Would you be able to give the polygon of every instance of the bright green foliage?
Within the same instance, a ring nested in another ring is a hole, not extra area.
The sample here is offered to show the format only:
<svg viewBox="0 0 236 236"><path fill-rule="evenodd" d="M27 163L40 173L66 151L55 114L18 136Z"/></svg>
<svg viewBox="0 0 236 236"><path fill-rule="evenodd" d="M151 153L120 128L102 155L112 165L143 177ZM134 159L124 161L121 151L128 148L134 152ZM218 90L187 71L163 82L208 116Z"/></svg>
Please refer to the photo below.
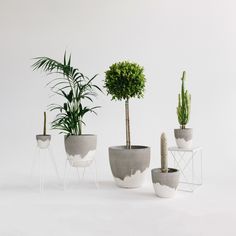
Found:
<svg viewBox="0 0 236 236"><path fill-rule="evenodd" d="M82 102L86 99L93 102L93 97L97 95L95 90L102 91L97 85L92 84L97 75L96 75L91 78L83 75L78 69L71 66L71 55L68 60L65 52L63 64L53 59L46 57L41 57L33 58L37 61L32 65L33 70L41 69L46 72L49 72L49 75L57 75L47 85L51 85L51 90L56 94L62 96L65 100L64 105L52 104L50 106L50 111L56 110L58 113L55 119L52 123L52 128L61 130L61 133L65 133L68 135L82 135L82 124L84 124L83 119L88 112L92 112L96 114L95 109L99 108L98 106L92 107L83 106Z"/></svg>
<svg viewBox="0 0 236 236"><path fill-rule="evenodd" d="M122 61L124 62L119 62L114 64L110 66L108 71L106 71L105 86L107 90L108 94L112 95L112 99L123 100L128 100L129 98L136 97L140 98L143 97L145 85L145 77L143 72L144 68L138 65L139 64L129 62L127 61Z"/></svg>
<svg viewBox="0 0 236 236"><path fill-rule="evenodd" d="M182 81L181 92L182 93L178 95L178 101L177 114L179 123L182 129L184 129L186 125L189 121L190 116L191 100L191 96L185 88L185 71L184 71L181 79Z"/></svg>

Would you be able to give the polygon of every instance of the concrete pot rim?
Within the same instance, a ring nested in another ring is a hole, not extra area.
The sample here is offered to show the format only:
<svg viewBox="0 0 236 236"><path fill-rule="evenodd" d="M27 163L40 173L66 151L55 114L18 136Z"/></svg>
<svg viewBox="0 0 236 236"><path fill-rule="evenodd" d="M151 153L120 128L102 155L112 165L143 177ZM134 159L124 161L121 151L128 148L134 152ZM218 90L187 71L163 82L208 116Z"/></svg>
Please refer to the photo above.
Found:
<svg viewBox="0 0 236 236"><path fill-rule="evenodd" d="M169 175L174 174L179 172L179 170L174 168L168 168L168 172L166 173L161 171L161 168L155 168L150 171L154 174L155 173L164 174L162 175L167 175L168 174ZM171 172L169 172L170 169Z"/></svg>
<svg viewBox="0 0 236 236"><path fill-rule="evenodd" d="M140 150L150 149L150 148L149 146L139 145L131 145L131 149L127 149L125 145L119 145L117 146L110 146L109 149L112 150L118 150L125 151L123 150L127 151Z"/></svg>
<svg viewBox="0 0 236 236"><path fill-rule="evenodd" d="M177 128L173 130L192 130L194 128L188 128L180 129L182 128Z"/></svg>
<svg viewBox="0 0 236 236"><path fill-rule="evenodd" d="M46 135L42 134L37 134L36 137L51 137L51 135L47 134Z"/></svg>
<svg viewBox="0 0 236 236"><path fill-rule="evenodd" d="M88 134L74 135L66 135L65 133L64 137L89 137L93 136L91 137L98 136L95 134Z"/></svg>

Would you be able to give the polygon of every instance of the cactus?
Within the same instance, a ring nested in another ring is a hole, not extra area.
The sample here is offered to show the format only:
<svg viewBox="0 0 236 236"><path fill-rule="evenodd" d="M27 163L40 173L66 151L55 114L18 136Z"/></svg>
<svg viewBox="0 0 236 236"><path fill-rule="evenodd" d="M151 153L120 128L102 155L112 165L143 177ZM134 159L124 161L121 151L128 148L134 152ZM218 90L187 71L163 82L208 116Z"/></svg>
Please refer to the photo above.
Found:
<svg viewBox="0 0 236 236"><path fill-rule="evenodd" d="M162 133L161 136L161 171L165 173L169 172L168 171L168 157L167 142L166 134L164 133Z"/></svg>
<svg viewBox="0 0 236 236"><path fill-rule="evenodd" d="M44 112L44 122L43 131L43 135L46 135L46 112Z"/></svg>
<svg viewBox="0 0 236 236"><path fill-rule="evenodd" d="M182 81L181 92L182 93L178 95L178 103L177 112L178 120L181 129L185 129L185 127L189 120L190 114L191 100L191 96L185 88L185 76L186 72L184 71L181 79Z"/></svg>

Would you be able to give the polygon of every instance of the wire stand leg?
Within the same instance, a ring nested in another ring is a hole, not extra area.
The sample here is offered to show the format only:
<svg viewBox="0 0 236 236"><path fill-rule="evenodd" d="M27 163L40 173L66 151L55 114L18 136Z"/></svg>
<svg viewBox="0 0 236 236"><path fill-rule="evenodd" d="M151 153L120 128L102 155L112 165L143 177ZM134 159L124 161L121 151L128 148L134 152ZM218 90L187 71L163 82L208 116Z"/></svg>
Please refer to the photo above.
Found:
<svg viewBox="0 0 236 236"><path fill-rule="evenodd" d="M39 148L39 171L40 187L40 193L44 192L44 172L43 170L44 166L43 164L44 160L41 154L41 150Z"/></svg>
<svg viewBox="0 0 236 236"><path fill-rule="evenodd" d="M39 148L36 146L35 148L34 155L31 167L30 174L30 180L32 180L34 172L36 165L37 159L39 158L40 152Z"/></svg>
<svg viewBox="0 0 236 236"><path fill-rule="evenodd" d="M65 164L64 174L63 179L63 188L65 192L66 189L66 177L67 169L67 165L68 159L66 159Z"/></svg>
<svg viewBox="0 0 236 236"><path fill-rule="evenodd" d="M201 167L201 180L200 185L204 184L203 183L203 171L202 158L202 151L203 153L202 149L200 154L201 156L200 157L201 165L200 169Z"/></svg>
<svg viewBox="0 0 236 236"><path fill-rule="evenodd" d="M97 166L96 159L94 159L94 179L96 187L97 188L99 188L99 186L97 174Z"/></svg>
<svg viewBox="0 0 236 236"><path fill-rule="evenodd" d="M84 180L85 172L86 168L84 167L83 169L82 180Z"/></svg>
<svg viewBox="0 0 236 236"><path fill-rule="evenodd" d="M192 178L191 189L193 193L194 189L194 182L195 184L194 180L195 182L194 176L195 178L194 174L194 170L195 172L194 167L194 154L192 151L192 158L191 156L192 160Z"/></svg>
<svg viewBox="0 0 236 236"><path fill-rule="evenodd" d="M55 169L55 171L59 184L61 184L61 180L58 169L56 163L53 153L52 149L49 147L48 149L50 157L52 161L54 169Z"/></svg>

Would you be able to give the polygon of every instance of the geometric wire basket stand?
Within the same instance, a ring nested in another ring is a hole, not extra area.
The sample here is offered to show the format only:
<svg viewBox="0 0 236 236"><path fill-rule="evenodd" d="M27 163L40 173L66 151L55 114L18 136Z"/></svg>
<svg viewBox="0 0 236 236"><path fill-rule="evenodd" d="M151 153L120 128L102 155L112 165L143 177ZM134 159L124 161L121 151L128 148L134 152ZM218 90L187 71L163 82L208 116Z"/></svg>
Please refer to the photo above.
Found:
<svg viewBox="0 0 236 236"><path fill-rule="evenodd" d="M203 169L202 162L203 152L202 147L196 147L188 149L180 149L176 147L169 147L168 150L171 154L173 164L174 168L175 168L179 169L180 173L180 180L178 188L178 190L182 191L193 192L198 187L202 185L203 181Z"/></svg>

